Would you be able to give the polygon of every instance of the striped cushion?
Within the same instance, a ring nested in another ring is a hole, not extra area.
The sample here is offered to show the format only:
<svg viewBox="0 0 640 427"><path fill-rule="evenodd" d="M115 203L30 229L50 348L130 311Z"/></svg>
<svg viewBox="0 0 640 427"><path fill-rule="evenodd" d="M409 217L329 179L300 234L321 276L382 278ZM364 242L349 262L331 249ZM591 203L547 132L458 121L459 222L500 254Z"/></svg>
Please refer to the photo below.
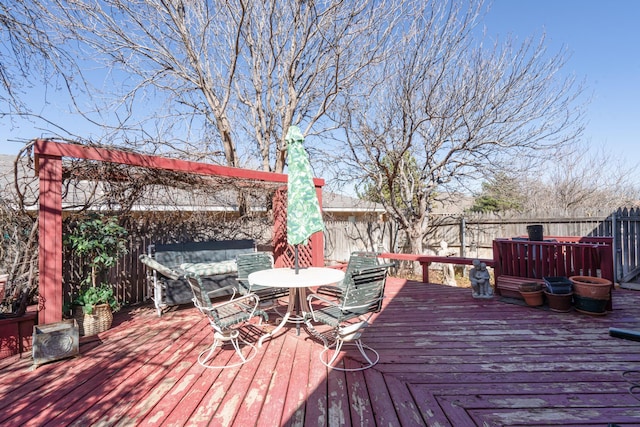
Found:
<svg viewBox="0 0 640 427"><path fill-rule="evenodd" d="M232 273L237 271L237 266L235 260L229 260L225 261L206 263L184 263L180 265L180 268L188 272L197 274L201 276L209 276L217 274L221 274Z"/></svg>

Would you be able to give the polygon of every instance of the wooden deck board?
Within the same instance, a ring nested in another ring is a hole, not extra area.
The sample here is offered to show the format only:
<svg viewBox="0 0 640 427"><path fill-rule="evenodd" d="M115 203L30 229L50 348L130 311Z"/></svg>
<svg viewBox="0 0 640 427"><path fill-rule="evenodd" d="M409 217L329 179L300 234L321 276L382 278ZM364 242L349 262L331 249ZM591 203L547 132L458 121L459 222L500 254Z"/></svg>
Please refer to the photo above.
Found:
<svg viewBox="0 0 640 427"><path fill-rule="evenodd" d="M285 339L275 339L267 342L261 350L257 357L260 358L252 383L251 389L245 397L236 417L235 423L238 425L249 425L256 422L256 414L261 412L267 399L267 395L275 367L277 366L279 355L285 342ZM265 411L265 421L267 418Z"/></svg>
<svg viewBox="0 0 640 427"><path fill-rule="evenodd" d="M363 371L357 371L353 372L349 372L345 374L346 386L349 403L351 424L361 426L375 425L376 421L373 411L372 404L369 393L369 389ZM362 365L359 361L346 359L344 361L345 367L352 369L356 369ZM372 387L371 391L376 391Z"/></svg>
<svg viewBox="0 0 640 427"><path fill-rule="evenodd" d="M323 427L327 425L328 421L328 409L327 370L318 357L321 350L320 346L314 345L312 348L309 370L309 383L307 387L307 399L305 403L305 411L304 426L312 426Z"/></svg>
<svg viewBox="0 0 640 427"><path fill-rule="evenodd" d="M368 369L364 373L370 395L372 410L379 425L391 426L396 425L400 425L395 409L394 405L389 396L385 379L382 373L375 369Z"/></svg>
<svg viewBox="0 0 640 427"><path fill-rule="evenodd" d="M237 369L205 369L197 363L198 354L210 345L212 337L208 324L193 307L174 308L159 318L149 306L118 313L112 329L81 345L81 356L32 368L28 359L0 363L0 425L133 425L160 426L205 425L318 426L377 425L596 426L618 423L625 426L640 425L640 395L630 393L630 384L621 374L628 370L640 370L640 343L609 337L608 327L640 330L640 291L615 290L613 311L605 316L591 316L575 312L557 313L498 300L473 300L470 290L390 278L384 306L363 338L380 353L380 362L372 369L351 374L328 369L318 361L322 345L303 330L297 335L294 327L265 342L252 361ZM338 363L357 367L361 356L351 352ZM234 351L227 349L217 354L214 363L229 363ZM252 338L273 326L273 322L263 326L254 325L247 331Z"/></svg>
<svg viewBox="0 0 640 427"><path fill-rule="evenodd" d="M305 415L305 402L307 398L309 379L310 374L309 369L311 357L311 346L304 343L299 340L295 340L297 345L294 359L292 360L291 371L289 379L283 412L282 419L288 420L287 424L293 426L303 426Z"/></svg>

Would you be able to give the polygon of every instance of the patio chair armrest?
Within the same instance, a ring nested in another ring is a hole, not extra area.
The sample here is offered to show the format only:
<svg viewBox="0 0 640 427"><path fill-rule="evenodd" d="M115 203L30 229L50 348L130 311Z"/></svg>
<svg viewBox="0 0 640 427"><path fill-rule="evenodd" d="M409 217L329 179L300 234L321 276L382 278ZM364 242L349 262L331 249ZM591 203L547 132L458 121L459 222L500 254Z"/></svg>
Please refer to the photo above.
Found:
<svg viewBox="0 0 640 427"><path fill-rule="evenodd" d="M339 307L339 305L336 301L332 299L326 298L315 293L313 293L307 296L307 303L308 301L310 308L311 306L311 301L314 299L318 300L327 304L330 305L334 306Z"/></svg>
<svg viewBox="0 0 640 427"><path fill-rule="evenodd" d="M219 303L212 306L211 310L221 309L232 305L244 307L242 308L246 310L251 312L252 316L257 309L260 301L259 297L255 294L246 294L234 299Z"/></svg>
<svg viewBox="0 0 640 427"><path fill-rule="evenodd" d="M250 293L231 300L230 302L243 307L245 310L250 312L251 317L258 315L263 316L264 320L268 320L266 313L259 309L260 301L260 297L254 293Z"/></svg>
<svg viewBox="0 0 640 427"><path fill-rule="evenodd" d="M384 299L384 296L379 297L379 298L369 301L365 304L346 306L340 308L344 311L351 311L363 308L370 306L375 303L379 302Z"/></svg>

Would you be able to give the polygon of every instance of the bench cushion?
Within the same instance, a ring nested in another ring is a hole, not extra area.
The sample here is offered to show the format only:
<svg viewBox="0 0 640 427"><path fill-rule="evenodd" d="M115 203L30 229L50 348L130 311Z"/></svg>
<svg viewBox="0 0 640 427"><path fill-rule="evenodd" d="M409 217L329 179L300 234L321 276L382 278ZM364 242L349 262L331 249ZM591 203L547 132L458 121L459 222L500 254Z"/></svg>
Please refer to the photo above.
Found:
<svg viewBox="0 0 640 427"><path fill-rule="evenodd" d="M197 274L201 276L209 276L213 275L237 272L237 265L236 260L228 260L219 262L195 263L184 263L180 265L180 268L185 271Z"/></svg>
<svg viewBox="0 0 640 427"><path fill-rule="evenodd" d="M194 242L160 245L155 245L154 250L154 259L158 262L170 268L177 268L182 264L189 263L193 264L200 263L209 263L226 261L235 259L238 253L243 253L255 251L255 241L246 239L243 240L209 241L205 242Z"/></svg>

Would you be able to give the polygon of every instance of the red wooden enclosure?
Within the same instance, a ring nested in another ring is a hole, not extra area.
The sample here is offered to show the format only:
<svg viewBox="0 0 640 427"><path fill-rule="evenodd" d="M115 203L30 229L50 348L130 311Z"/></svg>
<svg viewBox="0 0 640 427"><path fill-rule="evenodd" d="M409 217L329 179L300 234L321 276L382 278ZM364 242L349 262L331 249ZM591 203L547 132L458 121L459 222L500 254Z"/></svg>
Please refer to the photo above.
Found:
<svg viewBox="0 0 640 427"><path fill-rule="evenodd" d="M545 241L530 241L526 239L495 239L493 243L493 254L495 273L496 278L503 275L527 278L540 279L544 277L571 276L579 275L590 276L600 276L614 283L612 237L568 237L554 236L547 237Z"/></svg>

